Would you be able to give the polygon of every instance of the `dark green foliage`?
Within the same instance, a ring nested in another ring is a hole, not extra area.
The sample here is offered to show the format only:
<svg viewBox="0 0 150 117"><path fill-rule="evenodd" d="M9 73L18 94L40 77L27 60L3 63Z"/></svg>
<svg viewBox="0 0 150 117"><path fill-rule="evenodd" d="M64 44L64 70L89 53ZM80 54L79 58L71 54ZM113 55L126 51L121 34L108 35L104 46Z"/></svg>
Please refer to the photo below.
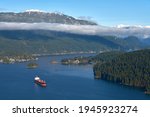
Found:
<svg viewBox="0 0 150 117"><path fill-rule="evenodd" d="M124 53L123 51L109 51L111 52L107 52L101 53L91 58L93 62L98 63L96 62L101 62L102 63L110 61L120 55Z"/></svg>
<svg viewBox="0 0 150 117"><path fill-rule="evenodd" d="M96 78L99 78L116 82L126 85L132 86L145 88L148 91L146 92L150 92L150 50L148 49L146 50L142 50L138 51L130 52L123 54L120 55L114 59L105 63L101 64L98 63L94 65L94 74Z"/></svg>

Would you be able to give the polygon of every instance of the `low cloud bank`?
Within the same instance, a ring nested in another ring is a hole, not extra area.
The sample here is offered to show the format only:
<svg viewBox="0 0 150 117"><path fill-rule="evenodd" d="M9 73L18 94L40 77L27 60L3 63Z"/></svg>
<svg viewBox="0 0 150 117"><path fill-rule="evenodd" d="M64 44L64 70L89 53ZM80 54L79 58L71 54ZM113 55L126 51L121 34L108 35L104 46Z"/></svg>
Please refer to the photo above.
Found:
<svg viewBox="0 0 150 117"><path fill-rule="evenodd" d="M43 23L16 23L0 22L0 30L36 30L34 29L46 30L61 31L80 34L98 35L112 35L121 37L132 36L136 36L140 38L149 38L150 36L150 27L148 26L143 27L141 26L137 27L139 26L133 27L135 26L129 27L131 26L125 27L108 27L97 25L99 26L85 25L71 25L61 24Z"/></svg>

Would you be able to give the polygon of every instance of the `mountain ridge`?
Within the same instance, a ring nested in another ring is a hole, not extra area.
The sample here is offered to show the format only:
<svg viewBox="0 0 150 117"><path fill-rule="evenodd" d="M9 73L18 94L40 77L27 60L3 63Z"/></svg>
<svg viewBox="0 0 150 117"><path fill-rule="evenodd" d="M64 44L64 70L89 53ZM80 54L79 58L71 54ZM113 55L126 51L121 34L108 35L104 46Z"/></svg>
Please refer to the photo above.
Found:
<svg viewBox="0 0 150 117"><path fill-rule="evenodd" d="M20 22L25 23L38 23L42 22L49 23L53 23L68 24L85 25L97 25L97 23L90 21L77 19L71 16L63 14L64 13L54 12L46 12L35 10L28 10L24 12L17 12L19 13L11 12L0 12L0 22L15 22L22 23Z"/></svg>

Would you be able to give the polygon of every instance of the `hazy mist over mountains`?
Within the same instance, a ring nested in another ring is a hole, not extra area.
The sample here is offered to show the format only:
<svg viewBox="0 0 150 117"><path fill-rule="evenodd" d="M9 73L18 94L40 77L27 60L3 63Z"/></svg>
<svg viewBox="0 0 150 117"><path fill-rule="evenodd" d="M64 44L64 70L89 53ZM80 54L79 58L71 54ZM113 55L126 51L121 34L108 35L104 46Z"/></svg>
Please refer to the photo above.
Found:
<svg viewBox="0 0 150 117"><path fill-rule="evenodd" d="M139 38L145 39L150 37L150 28L148 27L133 27L135 26L127 27L109 27L97 25L75 25L77 24L71 25L67 24L51 23L20 23L0 22L0 30L34 30L36 29L45 30L62 31L67 32L81 34L96 35L107 36L105 35L113 36L111 35L121 37L135 36Z"/></svg>
<svg viewBox="0 0 150 117"><path fill-rule="evenodd" d="M65 15L61 13L49 13L37 10L29 10L24 12L19 13L7 12L0 13L0 55L16 55L24 53L25 54L42 54L65 53L70 53L74 52L78 53L85 52L95 52L99 53L100 52L116 50L119 51L132 51L141 49L145 48L149 48L150 42L150 26L138 26L120 25L112 27L105 26L99 25L96 23L91 21L78 19L71 16Z"/></svg>
<svg viewBox="0 0 150 117"><path fill-rule="evenodd" d="M1 12L0 15L0 30L31 30L38 29L45 30L62 31L67 32L80 34L97 35L105 36L107 35L111 36L126 37L131 36L135 36L141 39L149 38L150 36L150 26L145 26L135 25L137 26L122 25L122 24L117 26L111 27L99 25L97 25L97 23L90 21L77 19L59 12L48 13L43 11L37 10L26 10L28 11L18 13L8 12Z"/></svg>

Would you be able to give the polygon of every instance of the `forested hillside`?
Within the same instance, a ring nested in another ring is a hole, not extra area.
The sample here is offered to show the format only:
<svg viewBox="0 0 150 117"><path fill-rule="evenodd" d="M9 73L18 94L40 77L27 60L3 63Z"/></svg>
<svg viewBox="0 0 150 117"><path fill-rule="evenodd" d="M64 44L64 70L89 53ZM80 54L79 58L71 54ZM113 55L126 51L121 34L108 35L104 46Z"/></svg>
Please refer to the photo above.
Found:
<svg viewBox="0 0 150 117"><path fill-rule="evenodd" d="M110 61L102 63L99 63L95 64L93 69L94 71L95 78L100 79L108 80L126 85L138 87L145 88L146 92L146 93L150 93L150 51L148 48L147 50L143 50L131 52L125 53L120 55L116 57Z"/></svg>
<svg viewBox="0 0 150 117"><path fill-rule="evenodd" d="M137 39L138 44L132 43L132 38L130 38L130 40L114 37L116 36L104 36L90 35L74 34L70 33L53 31L47 30L0 30L0 55L21 54L19 53L28 54L45 54L60 53L79 52L87 52L91 51L98 52L102 51L121 50L126 51L130 50L134 50L139 49L147 47Z"/></svg>

